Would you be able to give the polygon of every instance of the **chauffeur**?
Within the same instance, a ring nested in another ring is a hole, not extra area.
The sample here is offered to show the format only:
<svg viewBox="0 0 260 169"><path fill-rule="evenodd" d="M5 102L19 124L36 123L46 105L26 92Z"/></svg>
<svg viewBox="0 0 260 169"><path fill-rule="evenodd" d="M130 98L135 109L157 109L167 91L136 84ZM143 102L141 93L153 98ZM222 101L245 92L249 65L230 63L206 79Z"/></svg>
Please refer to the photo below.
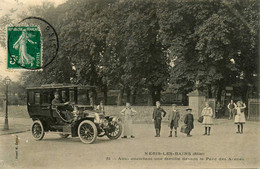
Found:
<svg viewBox="0 0 260 169"><path fill-rule="evenodd" d="M52 101L52 107L57 109L61 111L63 113L67 120L72 120L73 118L73 114L70 112L74 110L69 106L69 103L71 102L67 102L63 103L63 102L60 98L60 96L58 92L55 92L54 95L54 99Z"/></svg>
<svg viewBox="0 0 260 169"><path fill-rule="evenodd" d="M162 117L165 117L166 113L163 108L160 107L160 103L158 100L156 103L156 107L154 109L153 114L153 118L155 127L156 133L155 137L160 137L161 123Z"/></svg>

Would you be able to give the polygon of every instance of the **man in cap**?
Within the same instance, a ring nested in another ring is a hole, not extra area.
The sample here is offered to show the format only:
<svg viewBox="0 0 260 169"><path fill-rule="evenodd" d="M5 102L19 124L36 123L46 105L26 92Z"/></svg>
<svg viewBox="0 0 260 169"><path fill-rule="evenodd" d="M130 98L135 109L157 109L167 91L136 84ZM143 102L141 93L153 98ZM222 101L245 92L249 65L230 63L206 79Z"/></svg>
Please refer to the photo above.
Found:
<svg viewBox="0 0 260 169"><path fill-rule="evenodd" d="M153 117L152 117L154 121L154 125L155 127L156 133L155 137L160 137L161 123L162 118L166 116L166 113L163 108L160 107L160 102L158 101L156 101L156 107L154 109L153 113Z"/></svg>

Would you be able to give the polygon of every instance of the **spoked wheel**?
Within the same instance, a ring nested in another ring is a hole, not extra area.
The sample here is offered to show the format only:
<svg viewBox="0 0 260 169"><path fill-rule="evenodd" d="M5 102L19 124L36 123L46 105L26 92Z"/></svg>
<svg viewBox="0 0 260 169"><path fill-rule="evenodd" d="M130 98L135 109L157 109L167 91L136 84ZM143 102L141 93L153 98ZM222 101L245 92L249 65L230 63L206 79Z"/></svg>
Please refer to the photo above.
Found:
<svg viewBox="0 0 260 169"><path fill-rule="evenodd" d="M70 134L59 134L61 138L67 138L69 135Z"/></svg>
<svg viewBox="0 0 260 169"><path fill-rule="evenodd" d="M108 138L112 140L116 139L120 137L122 133L122 124L117 122L113 122L109 124L110 127L109 128L106 132Z"/></svg>
<svg viewBox="0 0 260 169"><path fill-rule="evenodd" d="M32 129L31 132L32 130L32 135L34 138L34 139L38 141L39 140L43 139L43 138L45 134L43 126L40 120L35 120L32 125Z"/></svg>
<svg viewBox="0 0 260 169"><path fill-rule="evenodd" d="M95 125L92 121L86 120L85 120L81 122L78 127L78 135L81 141L86 144L90 144L94 142L96 140L97 136L97 129Z"/></svg>

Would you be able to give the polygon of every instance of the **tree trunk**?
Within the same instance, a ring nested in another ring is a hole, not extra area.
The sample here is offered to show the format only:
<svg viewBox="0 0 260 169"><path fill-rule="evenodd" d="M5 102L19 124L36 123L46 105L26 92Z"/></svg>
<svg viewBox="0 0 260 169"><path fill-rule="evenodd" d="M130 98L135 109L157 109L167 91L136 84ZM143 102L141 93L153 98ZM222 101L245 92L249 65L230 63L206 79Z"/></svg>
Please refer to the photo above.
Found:
<svg viewBox="0 0 260 169"><path fill-rule="evenodd" d="M208 86L208 98L212 98L212 87L210 83Z"/></svg>
<svg viewBox="0 0 260 169"><path fill-rule="evenodd" d="M155 105L155 94L154 89L155 88L151 87L149 89L149 94L148 101L147 105L150 106Z"/></svg>
<svg viewBox="0 0 260 169"><path fill-rule="evenodd" d="M133 90L130 98L130 102L134 105L135 104L136 96L136 90L134 90L134 92Z"/></svg>
<svg viewBox="0 0 260 169"><path fill-rule="evenodd" d="M156 98L155 102L157 101L161 101L161 87L157 87L156 94ZM155 104L156 103L154 103L154 104Z"/></svg>
<svg viewBox="0 0 260 169"><path fill-rule="evenodd" d="M118 95L117 104L117 106L121 106L122 104L123 95L124 91L123 89L120 89L120 91Z"/></svg>
<svg viewBox="0 0 260 169"><path fill-rule="evenodd" d="M131 95L131 91L128 87L126 90L126 100L127 102L131 102L130 99Z"/></svg>
<svg viewBox="0 0 260 169"><path fill-rule="evenodd" d="M107 86L106 83L103 87L104 101L105 106L107 103Z"/></svg>

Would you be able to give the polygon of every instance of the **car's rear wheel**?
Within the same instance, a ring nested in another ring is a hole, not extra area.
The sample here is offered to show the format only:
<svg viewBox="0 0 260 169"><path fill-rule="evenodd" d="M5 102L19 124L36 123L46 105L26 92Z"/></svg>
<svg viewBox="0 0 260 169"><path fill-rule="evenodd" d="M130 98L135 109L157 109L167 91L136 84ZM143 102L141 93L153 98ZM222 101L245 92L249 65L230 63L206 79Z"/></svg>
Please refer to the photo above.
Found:
<svg viewBox="0 0 260 169"><path fill-rule="evenodd" d="M59 134L61 138L67 138L69 135L70 134Z"/></svg>
<svg viewBox="0 0 260 169"><path fill-rule="evenodd" d="M38 140L42 140L45 134L43 126L40 120L35 120L32 125L32 129L31 132L32 130L32 135L34 138L34 139L38 141Z"/></svg>
<svg viewBox="0 0 260 169"><path fill-rule="evenodd" d="M109 129L107 129L106 133L108 138L112 140L116 139L120 137L122 133L122 124L118 122L113 122L108 125L110 126Z"/></svg>
<svg viewBox="0 0 260 169"><path fill-rule="evenodd" d="M88 120L85 120L81 122L78 127L78 135L81 141L86 144L90 144L94 142L96 140L97 136L97 130L96 126L92 121Z"/></svg>

